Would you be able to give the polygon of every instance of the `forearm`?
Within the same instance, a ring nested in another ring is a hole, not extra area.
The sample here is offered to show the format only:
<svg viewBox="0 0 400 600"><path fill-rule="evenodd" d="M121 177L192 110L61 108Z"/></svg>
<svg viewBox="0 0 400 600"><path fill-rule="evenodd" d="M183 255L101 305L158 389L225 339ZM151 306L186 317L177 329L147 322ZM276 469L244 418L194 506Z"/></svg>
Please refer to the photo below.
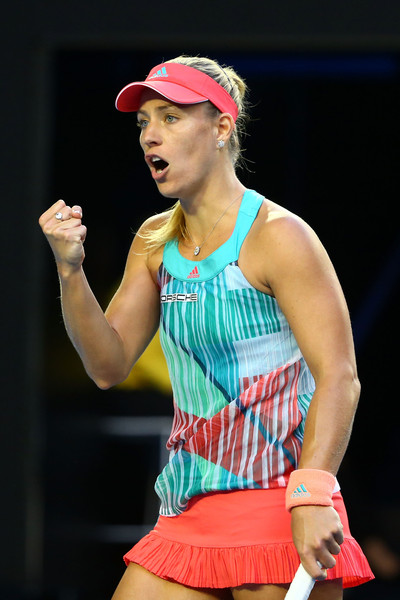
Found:
<svg viewBox="0 0 400 600"><path fill-rule="evenodd" d="M62 312L67 333L79 355L88 374L100 388L107 388L124 378L126 369L123 344L117 333L109 324L87 281L84 271L80 268L67 274L59 272Z"/></svg>
<svg viewBox="0 0 400 600"><path fill-rule="evenodd" d="M347 448L351 433L355 413L360 393L360 383L351 369L345 371L339 376L322 378L317 383L315 392L309 408L306 420L303 446L299 464L299 468L306 468L326 470L336 475Z"/></svg>
<svg viewBox="0 0 400 600"><path fill-rule="evenodd" d="M340 545L343 541L343 528L338 514L331 503L334 479L321 470L336 475L347 447L350 436L360 390L359 382L352 369L343 369L342 374L317 379L316 389L307 415L303 447L298 470L292 473L286 495L286 505L290 508L292 517L291 523L293 540L303 565L312 578L327 579L327 568L332 568L336 563L335 557L340 551ZM293 498L293 489L297 489L298 481L292 478L299 475L308 492L307 502L304 498Z"/></svg>

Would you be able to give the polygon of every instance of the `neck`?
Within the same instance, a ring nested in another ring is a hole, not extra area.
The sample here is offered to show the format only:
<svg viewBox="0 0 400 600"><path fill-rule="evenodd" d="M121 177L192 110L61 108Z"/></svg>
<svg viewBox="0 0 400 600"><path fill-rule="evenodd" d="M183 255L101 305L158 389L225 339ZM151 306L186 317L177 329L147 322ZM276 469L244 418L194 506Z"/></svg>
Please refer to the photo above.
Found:
<svg viewBox="0 0 400 600"><path fill-rule="evenodd" d="M241 184L232 188L229 202L225 203L222 210L222 201L216 202L215 199L212 208L213 220L211 221L210 216L211 212L209 207L206 216L208 203L203 202L202 207L195 215L185 214L185 229L183 233L184 245L188 245L193 247L193 254L197 257L202 250L203 246L219 244L224 242L223 241L232 229L233 223L236 220L239 209L239 199L243 196L245 188ZM218 205L220 209L216 218L214 205ZM228 197L228 190L225 190L225 197ZM198 213L205 218L199 219ZM207 223L207 229L204 228ZM203 225L202 229L199 225Z"/></svg>
<svg viewBox="0 0 400 600"><path fill-rule="evenodd" d="M190 198L180 198L181 205L185 216L186 227L195 241L199 244L209 232L221 215L227 208L232 201L244 194L245 188L236 176L227 180L219 181L215 184L205 186ZM224 217L224 221L227 221L226 217L231 214L237 214L239 203L234 202L232 209L228 209L227 213Z"/></svg>

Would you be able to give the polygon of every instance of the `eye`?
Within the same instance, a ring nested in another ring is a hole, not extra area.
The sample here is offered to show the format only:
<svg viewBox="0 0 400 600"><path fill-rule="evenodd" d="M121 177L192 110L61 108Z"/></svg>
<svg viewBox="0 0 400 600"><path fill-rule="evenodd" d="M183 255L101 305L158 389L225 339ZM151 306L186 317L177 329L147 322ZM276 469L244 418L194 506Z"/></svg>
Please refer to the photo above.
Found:
<svg viewBox="0 0 400 600"><path fill-rule="evenodd" d="M169 114L170 115L166 115L165 119L167 123L174 123L177 119L178 118L174 116Z"/></svg>
<svg viewBox="0 0 400 600"><path fill-rule="evenodd" d="M145 129L147 127L148 123L149 122L145 119L140 119L137 123L137 127L141 130Z"/></svg>

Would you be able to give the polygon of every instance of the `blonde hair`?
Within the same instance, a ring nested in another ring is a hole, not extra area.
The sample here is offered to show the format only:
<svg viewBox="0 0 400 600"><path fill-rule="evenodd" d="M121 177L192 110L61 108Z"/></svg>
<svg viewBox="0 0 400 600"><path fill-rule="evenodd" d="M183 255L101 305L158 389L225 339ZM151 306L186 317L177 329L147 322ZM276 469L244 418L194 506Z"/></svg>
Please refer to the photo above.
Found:
<svg viewBox="0 0 400 600"><path fill-rule="evenodd" d="M205 57L197 57L182 55L165 62L170 63L178 63L195 68L211 77L229 93L237 105L239 110L236 125L229 140L229 149L234 167L240 166L243 160L241 144L249 117L247 110L247 86L245 82L235 71L232 67L222 66L216 61ZM168 242L176 238L187 237L184 214L180 202L178 200L171 208L163 213L166 217L161 226L155 229L149 230L140 234L146 241L148 251L153 251L163 246ZM220 112L216 107L209 102L210 111L216 114Z"/></svg>

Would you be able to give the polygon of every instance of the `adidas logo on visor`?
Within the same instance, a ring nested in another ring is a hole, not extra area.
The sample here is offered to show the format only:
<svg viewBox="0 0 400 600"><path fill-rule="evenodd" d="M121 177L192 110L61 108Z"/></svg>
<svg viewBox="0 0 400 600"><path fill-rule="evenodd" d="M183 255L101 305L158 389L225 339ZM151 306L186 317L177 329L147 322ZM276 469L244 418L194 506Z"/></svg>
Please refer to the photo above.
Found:
<svg viewBox="0 0 400 600"><path fill-rule="evenodd" d="M168 74L165 67L161 68L163 69L160 69L150 77L147 78L147 80L158 78L168 77Z"/></svg>

